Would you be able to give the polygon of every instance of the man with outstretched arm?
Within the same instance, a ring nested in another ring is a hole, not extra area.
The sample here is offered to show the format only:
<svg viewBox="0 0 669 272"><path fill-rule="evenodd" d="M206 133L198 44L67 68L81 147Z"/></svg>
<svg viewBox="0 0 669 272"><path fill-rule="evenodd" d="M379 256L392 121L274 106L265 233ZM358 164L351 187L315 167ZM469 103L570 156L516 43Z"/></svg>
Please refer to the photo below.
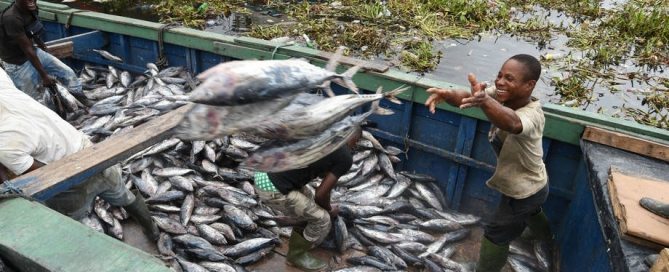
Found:
<svg viewBox="0 0 669 272"><path fill-rule="evenodd" d="M547 172L543 161L542 139L545 120L541 105L532 94L541 72L541 65L535 57L529 55L521 54L509 58L503 65L498 73L494 86L487 88L484 83L479 83L474 74L469 73L468 78L471 85L470 92L446 89L432 88L427 90L431 95L425 103L434 114L436 105L443 102L462 108L479 107L492 124L489 134L489 140L498 160L494 174L487 182L487 186L501 193L502 197L494 215L485 222L477 271L500 271L506 262L509 250L509 243L520 236L528 225L534 236L552 244L552 236L547 219L540 206L546 201L549 192Z"/></svg>

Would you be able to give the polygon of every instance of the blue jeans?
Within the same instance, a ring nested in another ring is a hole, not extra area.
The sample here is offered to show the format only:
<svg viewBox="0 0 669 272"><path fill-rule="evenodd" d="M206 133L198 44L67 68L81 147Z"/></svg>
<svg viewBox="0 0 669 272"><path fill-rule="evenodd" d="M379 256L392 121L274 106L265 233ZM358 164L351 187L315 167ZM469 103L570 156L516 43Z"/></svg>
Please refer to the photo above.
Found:
<svg viewBox="0 0 669 272"><path fill-rule="evenodd" d="M18 65L3 62L5 70L12 80L17 88L36 100L41 99L42 93L38 89L41 82L41 77L30 61L26 61L25 63ZM38 48L35 49L38 58L45 70L49 75L54 77L68 88L71 93L82 93L82 88L81 83L74 71L60 60L52 55Z"/></svg>

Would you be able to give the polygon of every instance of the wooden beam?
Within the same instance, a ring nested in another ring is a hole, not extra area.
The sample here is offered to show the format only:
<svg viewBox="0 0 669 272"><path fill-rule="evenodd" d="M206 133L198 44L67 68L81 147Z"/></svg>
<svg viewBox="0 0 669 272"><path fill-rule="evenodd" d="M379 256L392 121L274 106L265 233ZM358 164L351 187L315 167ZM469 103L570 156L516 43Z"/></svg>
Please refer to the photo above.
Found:
<svg viewBox="0 0 669 272"><path fill-rule="evenodd" d="M586 127L582 137L583 139L602 144L618 148L624 150L647 156L665 161L669 161L669 145L643 139L629 135L617 132L605 130L600 128L592 127Z"/></svg>
<svg viewBox="0 0 669 272"><path fill-rule="evenodd" d="M123 134L111 137L104 141L58 160L38 169L3 184L5 188L9 186L19 189L26 195L42 200L48 199L58 193L84 181L88 178L132 155L171 136L170 130L180 122L185 112L191 108L193 104L189 104L141 125Z"/></svg>
<svg viewBox="0 0 669 272"><path fill-rule="evenodd" d="M60 43L47 46L47 52L59 59L72 57L73 53L73 43L72 41L68 41L66 42Z"/></svg>

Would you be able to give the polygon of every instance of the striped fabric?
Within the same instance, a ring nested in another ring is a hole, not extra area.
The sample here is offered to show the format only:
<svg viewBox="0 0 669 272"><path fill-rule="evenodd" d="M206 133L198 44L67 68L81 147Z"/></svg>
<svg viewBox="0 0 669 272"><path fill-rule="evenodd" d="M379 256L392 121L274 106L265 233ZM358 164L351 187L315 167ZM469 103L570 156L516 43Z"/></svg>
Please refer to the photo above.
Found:
<svg viewBox="0 0 669 272"><path fill-rule="evenodd" d="M278 191L273 184L266 173L262 172L255 172L254 176L255 184L257 188L263 191L270 192L278 192Z"/></svg>

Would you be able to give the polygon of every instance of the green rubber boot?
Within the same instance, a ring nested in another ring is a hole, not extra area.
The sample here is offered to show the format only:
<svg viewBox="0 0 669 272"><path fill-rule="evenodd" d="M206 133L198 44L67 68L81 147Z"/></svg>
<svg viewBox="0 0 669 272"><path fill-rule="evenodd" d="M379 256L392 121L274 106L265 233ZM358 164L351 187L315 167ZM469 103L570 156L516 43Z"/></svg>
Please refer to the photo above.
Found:
<svg viewBox="0 0 669 272"><path fill-rule="evenodd" d="M291 234L289 241L289 248L286 257L287 262L292 265L306 271L318 271L323 270L328 267L327 263L313 256L308 252L311 248L312 244L308 241L302 236L303 229L298 229L294 228Z"/></svg>
<svg viewBox="0 0 669 272"><path fill-rule="evenodd" d="M482 238L478 266L476 270L478 272L499 272L503 267L507 261L507 257L509 253L509 244L501 245L497 245L492 242L484 237Z"/></svg>
<svg viewBox="0 0 669 272"><path fill-rule="evenodd" d="M548 220L546 216L543 211L542 211L537 214L529 218L527 222L530 232L531 230L531 235L534 239L532 240L549 240L553 239L553 237Z"/></svg>
<svg viewBox="0 0 669 272"><path fill-rule="evenodd" d="M135 196L135 201L128 205L123 207L133 219L134 218L138 224L142 227L145 234L153 241L157 241L159 237L160 232L156 224L153 220L144 199L140 193L136 191Z"/></svg>
<svg viewBox="0 0 669 272"><path fill-rule="evenodd" d="M527 222L528 226L521 236L522 239L533 241L536 245L534 246L541 246L547 255L543 256L541 266L548 266L543 268L549 271L559 271L557 269L560 258L559 248L551 231L547 217L543 212L543 211L529 218ZM536 255L536 248L535 253Z"/></svg>

